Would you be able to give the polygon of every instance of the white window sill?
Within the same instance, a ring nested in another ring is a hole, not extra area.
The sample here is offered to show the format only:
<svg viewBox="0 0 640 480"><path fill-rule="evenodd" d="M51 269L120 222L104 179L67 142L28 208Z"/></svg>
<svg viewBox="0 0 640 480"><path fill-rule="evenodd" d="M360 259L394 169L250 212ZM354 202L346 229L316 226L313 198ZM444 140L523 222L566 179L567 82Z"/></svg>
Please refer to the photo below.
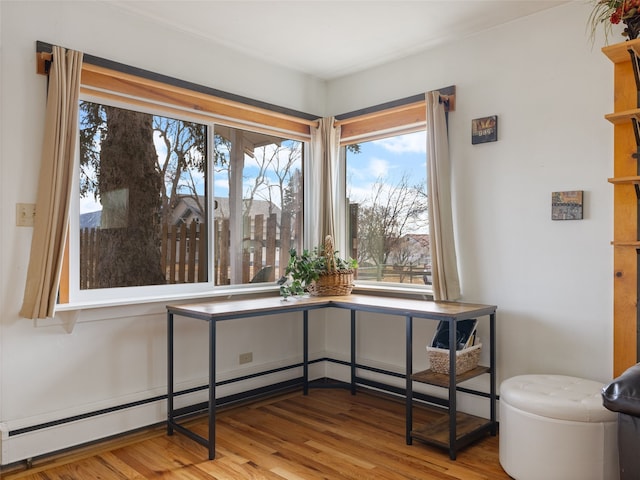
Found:
<svg viewBox="0 0 640 480"><path fill-rule="evenodd" d="M432 285L412 285L396 283L366 282L360 282L356 281L355 283L354 292L365 293L369 293L378 295L382 295L406 297L418 297L427 300L432 300L433 296Z"/></svg>
<svg viewBox="0 0 640 480"><path fill-rule="evenodd" d="M47 327L58 326L63 328L67 333L71 333L77 323L89 322L152 315L161 315L166 313L166 305L170 303L181 303L203 301L207 299L262 295L278 295L279 287L271 283L262 285L218 287L210 291L130 298L122 298L99 301L77 302L57 305L54 318L34 320L34 327ZM415 297L428 300L432 299L432 290L430 286L366 282L356 282L354 292L403 297Z"/></svg>
<svg viewBox="0 0 640 480"><path fill-rule="evenodd" d="M278 292L279 289L277 285L271 283L258 286L217 287L213 290L201 292L196 292L164 295L130 298L111 299L102 301L78 302L56 305L56 312L60 312L91 309L112 307L126 305L153 303L163 303L187 300L195 300L204 298L223 297L229 297L237 295L247 295L255 293L272 292Z"/></svg>
<svg viewBox="0 0 640 480"><path fill-rule="evenodd" d="M34 327L44 327L61 326L70 334L77 323L106 320L136 316L157 315L166 313L166 305L170 303L183 303L224 297L228 299L235 296L278 294L279 290L278 285L270 283L262 285L221 287L208 291L141 297L111 299L99 301L76 302L57 305L54 318L40 319L34 320Z"/></svg>

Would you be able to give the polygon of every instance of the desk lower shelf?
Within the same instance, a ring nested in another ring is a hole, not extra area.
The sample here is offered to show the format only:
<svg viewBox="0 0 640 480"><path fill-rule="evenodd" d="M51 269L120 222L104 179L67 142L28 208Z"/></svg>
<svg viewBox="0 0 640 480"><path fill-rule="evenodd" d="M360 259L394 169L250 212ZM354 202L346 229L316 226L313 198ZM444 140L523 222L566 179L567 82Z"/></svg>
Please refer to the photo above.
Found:
<svg viewBox="0 0 640 480"><path fill-rule="evenodd" d="M447 388L449 387L449 375L437 373L429 369L412 374L412 380L419 382ZM485 373L489 373L490 368L485 366L478 366L473 369L461 374L456 375L456 383L460 383Z"/></svg>
<svg viewBox="0 0 640 480"><path fill-rule="evenodd" d="M461 412L456 412L454 425L455 439L452 446L450 437L451 427L450 413L437 420L411 430L409 434L410 437L438 447L449 449L451 458L455 458L455 450L489 433L495 434L495 424L490 420ZM450 375L433 372L429 369L415 373L411 377L412 381L423 383L445 388L450 388ZM455 383L457 384L478 376L491 372L491 368L484 366L479 366L456 376Z"/></svg>
<svg viewBox="0 0 640 480"><path fill-rule="evenodd" d="M449 420L448 415L436 421L422 426L411 431L411 437L442 448L449 448L449 436L450 432L449 427ZM456 441L465 440L469 442L488 431L491 426L491 422L483 418L459 412L456 415Z"/></svg>

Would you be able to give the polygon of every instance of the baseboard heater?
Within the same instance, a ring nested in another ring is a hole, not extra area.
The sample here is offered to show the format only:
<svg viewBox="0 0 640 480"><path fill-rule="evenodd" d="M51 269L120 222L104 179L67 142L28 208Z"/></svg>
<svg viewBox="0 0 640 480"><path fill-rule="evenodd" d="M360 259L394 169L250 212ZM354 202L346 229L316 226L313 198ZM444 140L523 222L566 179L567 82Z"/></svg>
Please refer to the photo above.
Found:
<svg viewBox="0 0 640 480"><path fill-rule="evenodd" d="M150 398L68 417L9 431L7 436L11 437L115 412L168 399L165 395L159 395ZM293 379L223 397L216 400L216 407L227 407L236 404L256 400L302 387L304 380L302 376ZM405 389L388 384L361 377L356 377L356 385L380 391L404 398L406 394ZM217 382L215 386L221 386L292 369L302 367L302 362L291 365ZM449 404L446 399L425 394L413 392L414 399L427 404L446 408ZM176 416L182 417L201 414L207 411L207 403L203 402L182 408L176 411ZM310 388L334 387L338 385L347 388L351 387L348 383L328 378L321 378L310 383ZM357 369L393 377L405 379L404 374L365 365L356 364ZM309 361L309 365L321 362L329 362L346 366L350 366L350 362L325 357ZM207 385L196 387L175 392L175 397L209 389ZM464 388L458 387L458 391L489 397L486 393Z"/></svg>

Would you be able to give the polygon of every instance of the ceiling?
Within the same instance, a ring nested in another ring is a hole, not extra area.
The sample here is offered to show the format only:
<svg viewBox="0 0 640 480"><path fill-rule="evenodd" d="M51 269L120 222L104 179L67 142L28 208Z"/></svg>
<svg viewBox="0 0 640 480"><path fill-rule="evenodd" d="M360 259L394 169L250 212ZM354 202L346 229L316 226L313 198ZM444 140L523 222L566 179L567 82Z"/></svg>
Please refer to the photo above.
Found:
<svg viewBox="0 0 640 480"><path fill-rule="evenodd" d="M471 35L534 13L564 4L568 0L415 0L411 1L391 0L344 0L340 1L320 0L255 0L251 1L185 0L110 0L111 4L132 14L141 15L209 41L214 42L275 64L284 66L324 80L330 80L417 53L454 39Z"/></svg>

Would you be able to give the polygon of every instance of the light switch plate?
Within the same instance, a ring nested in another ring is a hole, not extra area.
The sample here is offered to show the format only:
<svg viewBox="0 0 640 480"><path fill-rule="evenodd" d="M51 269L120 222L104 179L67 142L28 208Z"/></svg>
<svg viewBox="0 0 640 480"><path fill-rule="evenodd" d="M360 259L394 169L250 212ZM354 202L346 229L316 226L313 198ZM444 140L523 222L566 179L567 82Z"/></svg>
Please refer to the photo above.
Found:
<svg viewBox="0 0 640 480"><path fill-rule="evenodd" d="M17 203L16 206L16 226L33 226L36 212L35 211L35 204L25 203Z"/></svg>

